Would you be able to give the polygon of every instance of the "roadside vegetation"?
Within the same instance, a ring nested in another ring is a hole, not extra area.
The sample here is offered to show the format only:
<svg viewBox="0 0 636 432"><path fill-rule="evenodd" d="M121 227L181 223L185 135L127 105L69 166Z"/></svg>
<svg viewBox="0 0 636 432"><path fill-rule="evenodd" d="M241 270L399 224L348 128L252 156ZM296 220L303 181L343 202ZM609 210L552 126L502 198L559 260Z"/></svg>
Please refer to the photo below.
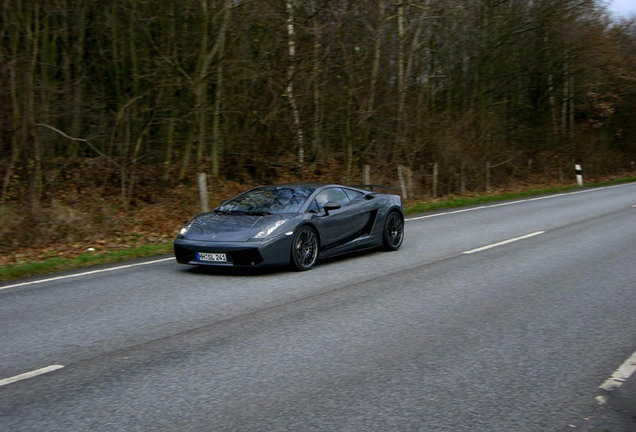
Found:
<svg viewBox="0 0 636 432"><path fill-rule="evenodd" d="M162 244L137 247L130 249L110 252L92 253L89 252L80 254L73 258L51 258L41 261L18 263L4 267L0 267L0 280L7 280L21 278L71 270L100 265L132 260L145 257L166 254L172 250L172 244Z"/></svg>
<svg viewBox="0 0 636 432"><path fill-rule="evenodd" d="M133 260L141 258L168 254L172 254L172 241L165 240L161 243L141 246L115 251L92 251L78 254L74 257L64 258L55 257L25 262L17 262L0 267L0 281L22 278L95 266ZM407 215L468 206L542 195L566 192L581 189L580 186L556 186L543 189L523 190L495 195L489 195L449 199L443 199L433 202L407 203L404 209ZM630 182L636 182L636 177L628 177L589 184L585 187L590 188L607 186Z"/></svg>
<svg viewBox="0 0 636 432"><path fill-rule="evenodd" d="M488 195L465 198L459 198L434 202L426 202L409 205L405 209L405 213L408 214L428 212L450 208L462 207L521 198L567 192L582 189L577 185L570 185L568 186L557 186L541 189L505 193L497 195ZM628 178L617 179L587 184L585 188L590 188L608 186L636 181L636 177L626 177Z"/></svg>

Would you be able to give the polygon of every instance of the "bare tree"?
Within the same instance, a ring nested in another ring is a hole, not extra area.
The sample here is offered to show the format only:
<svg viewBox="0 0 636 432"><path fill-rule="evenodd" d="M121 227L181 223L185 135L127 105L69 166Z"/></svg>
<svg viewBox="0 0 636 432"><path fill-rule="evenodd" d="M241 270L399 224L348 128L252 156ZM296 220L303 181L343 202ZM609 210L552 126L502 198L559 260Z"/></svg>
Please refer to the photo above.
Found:
<svg viewBox="0 0 636 432"><path fill-rule="evenodd" d="M292 114L293 126L295 132L297 144L298 164L298 177L302 180L303 174L305 153L304 136L303 130L300 119L300 114L299 109L294 92L294 79L296 68L296 41L294 11L294 0L286 0L287 23L288 45L288 50L289 62L287 70L287 78L286 95L289 101Z"/></svg>

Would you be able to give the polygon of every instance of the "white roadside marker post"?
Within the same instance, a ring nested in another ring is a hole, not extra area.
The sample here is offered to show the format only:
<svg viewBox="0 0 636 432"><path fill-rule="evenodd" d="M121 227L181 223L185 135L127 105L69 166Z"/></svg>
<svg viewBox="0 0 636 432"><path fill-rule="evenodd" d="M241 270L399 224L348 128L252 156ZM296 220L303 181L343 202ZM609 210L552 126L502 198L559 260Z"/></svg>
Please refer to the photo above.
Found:
<svg viewBox="0 0 636 432"><path fill-rule="evenodd" d="M583 186L583 179L582 172L582 168L580 164L575 164L576 177L578 186Z"/></svg>

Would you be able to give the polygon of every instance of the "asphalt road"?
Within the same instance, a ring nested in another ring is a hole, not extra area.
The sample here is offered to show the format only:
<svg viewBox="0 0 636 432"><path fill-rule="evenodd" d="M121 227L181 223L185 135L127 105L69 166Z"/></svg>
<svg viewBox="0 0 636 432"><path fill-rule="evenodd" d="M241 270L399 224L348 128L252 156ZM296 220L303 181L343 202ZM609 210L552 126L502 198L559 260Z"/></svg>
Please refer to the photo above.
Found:
<svg viewBox="0 0 636 432"><path fill-rule="evenodd" d="M633 377L611 393L598 387L636 351L636 183L415 216L406 222L406 240L398 252L372 252L324 262L308 272L279 271L252 273L201 270L164 259L103 268L93 273L78 272L0 285L0 431L611 431L636 431L636 386ZM10 384L8 379L53 365L65 367ZM608 399L602 406L596 402L599 395Z"/></svg>

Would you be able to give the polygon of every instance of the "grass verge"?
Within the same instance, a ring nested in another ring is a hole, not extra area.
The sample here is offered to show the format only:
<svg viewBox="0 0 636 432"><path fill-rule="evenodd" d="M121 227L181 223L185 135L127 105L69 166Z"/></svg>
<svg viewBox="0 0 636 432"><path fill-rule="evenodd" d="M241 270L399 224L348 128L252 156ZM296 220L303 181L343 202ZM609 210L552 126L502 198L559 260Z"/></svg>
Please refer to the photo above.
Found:
<svg viewBox="0 0 636 432"><path fill-rule="evenodd" d="M63 271L119 262L139 258L164 254L172 252L172 242L167 244L143 246L125 250L101 253L93 253L81 254L74 258L53 258L38 262L26 263L18 263L13 265L0 268L0 281L20 278L34 276Z"/></svg>
<svg viewBox="0 0 636 432"><path fill-rule="evenodd" d="M574 185L569 186L564 186L552 187L543 189L494 195L487 195L468 198L461 198L453 200L428 203L421 203L410 206L404 209L405 214L421 213L444 209L462 207L500 201L523 198L531 196L535 196L566 192L581 189L581 187ZM608 186L632 182L636 182L636 177L613 180L604 182L586 184L584 188L591 188Z"/></svg>
<svg viewBox="0 0 636 432"><path fill-rule="evenodd" d="M102 253L82 254L74 258L52 258L41 262L25 263L20 263L0 268L0 281L35 276L104 264L113 263L162 254L172 253L172 242L167 244L143 246L125 250ZM421 213L450 208L454 208L506 200L571 191L581 189L577 186L565 186L497 195L489 195L429 203L419 203L404 209L406 214ZM597 183L591 183L584 186L587 188L600 187L632 182L636 182L636 177L621 179Z"/></svg>

